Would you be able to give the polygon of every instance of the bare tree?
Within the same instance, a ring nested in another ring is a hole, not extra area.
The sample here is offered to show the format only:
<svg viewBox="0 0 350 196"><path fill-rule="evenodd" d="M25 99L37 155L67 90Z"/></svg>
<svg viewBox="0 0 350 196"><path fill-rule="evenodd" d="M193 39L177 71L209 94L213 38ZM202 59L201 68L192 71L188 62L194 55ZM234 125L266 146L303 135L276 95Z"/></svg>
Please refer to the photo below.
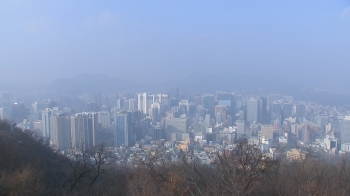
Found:
<svg viewBox="0 0 350 196"><path fill-rule="evenodd" d="M76 191L83 191L87 193L91 190L93 186L98 180L108 169L107 165L109 164L108 160L111 156L111 152L106 149L103 144L98 146L87 149L84 148L84 144L80 144L80 148L71 154L69 163L71 172L69 173L65 182L65 186L67 183L71 192Z"/></svg>

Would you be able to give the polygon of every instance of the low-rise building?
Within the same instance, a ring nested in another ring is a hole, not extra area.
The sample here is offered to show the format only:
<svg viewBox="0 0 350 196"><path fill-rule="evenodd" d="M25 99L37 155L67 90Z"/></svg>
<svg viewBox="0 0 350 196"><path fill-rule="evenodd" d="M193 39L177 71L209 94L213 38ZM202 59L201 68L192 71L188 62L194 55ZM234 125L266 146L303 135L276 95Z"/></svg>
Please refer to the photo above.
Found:
<svg viewBox="0 0 350 196"><path fill-rule="evenodd" d="M287 152L286 156L287 160L294 161L302 161L306 159L308 153L306 152L301 151L301 149L292 149L288 151Z"/></svg>

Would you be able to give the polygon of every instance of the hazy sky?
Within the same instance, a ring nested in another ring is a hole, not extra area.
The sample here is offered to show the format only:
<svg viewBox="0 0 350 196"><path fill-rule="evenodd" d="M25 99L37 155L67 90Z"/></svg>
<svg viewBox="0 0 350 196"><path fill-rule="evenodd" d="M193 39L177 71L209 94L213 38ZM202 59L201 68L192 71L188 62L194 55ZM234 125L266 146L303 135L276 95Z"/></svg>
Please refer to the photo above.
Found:
<svg viewBox="0 0 350 196"><path fill-rule="evenodd" d="M283 1L279 0L205 1L186 0L178 1L151 0L141 1L88 1L56 0L58 1L0 0L0 64L1 70L0 83L31 84L48 84L57 78L73 77L84 72L105 74L123 79L134 78L146 81L163 80L167 78L185 77L196 71L207 73L240 73L251 72L290 73L290 78L297 78L299 71L308 72L331 81L331 77L350 75L350 0L303 0Z"/></svg>

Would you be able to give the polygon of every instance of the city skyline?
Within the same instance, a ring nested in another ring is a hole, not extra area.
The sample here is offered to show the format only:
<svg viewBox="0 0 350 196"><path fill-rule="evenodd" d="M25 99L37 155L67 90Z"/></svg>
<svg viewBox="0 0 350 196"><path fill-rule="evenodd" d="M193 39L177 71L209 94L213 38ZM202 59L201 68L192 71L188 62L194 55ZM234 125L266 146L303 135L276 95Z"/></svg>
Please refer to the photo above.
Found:
<svg viewBox="0 0 350 196"><path fill-rule="evenodd" d="M33 137L43 140L45 144L67 155L80 148L87 149L101 145L114 148L135 148L149 149L151 144L160 142L166 147L177 146L178 150L191 151L195 148L208 146L235 145L239 138L246 138L249 143L257 144L260 150L273 158L282 155L274 151L279 145L286 146L288 150L293 146L301 145L305 148L312 146L319 146L313 150L324 155L336 155L350 152L349 127L350 111L348 105L336 106L323 105L313 102L298 100L293 96L280 94L258 95L245 95L235 92L217 91L213 94L203 93L189 94L181 92L178 88L170 88L168 93L120 93L114 94L97 92L74 95L45 95L44 89L41 93L46 99L36 101L30 104L16 103L16 96L9 93L3 92L0 101L0 119L12 123L23 131L30 131ZM301 159L294 154L289 154L286 159ZM34 97L36 92L31 92ZM206 165L211 161L206 160Z"/></svg>

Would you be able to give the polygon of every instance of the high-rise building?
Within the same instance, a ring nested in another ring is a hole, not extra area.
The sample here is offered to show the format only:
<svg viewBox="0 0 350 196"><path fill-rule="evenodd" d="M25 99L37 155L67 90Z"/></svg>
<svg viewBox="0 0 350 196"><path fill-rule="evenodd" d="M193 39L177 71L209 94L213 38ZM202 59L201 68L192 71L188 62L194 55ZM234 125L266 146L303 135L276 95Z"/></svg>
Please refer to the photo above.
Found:
<svg viewBox="0 0 350 196"><path fill-rule="evenodd" d="M232 119L234 122L236 115L236 99L234 94L230 93L229 93L218 91L217 93L216 91L217 104L219 105L223 105L227 106L228 110L228 115L229 115L234 119Z"/></svg>
<svg viewBox="0 0 350 196"><path fill-rule="evenodd" d="M274 134L274 129L272 125L263 125L262 124L261 129L259 133L259 140L260 142L263 137L264 137L264 138L273 140Z"/></svg>
<svg viewBox="0 0 350 196"><path fill-rule="evenodd" d="M34 123L36 121L37 121L41 119L41 112L37 111L32 112L29 116L28 114L28 117L27 121L28 121L30 125L30 129L33 129Z"/></svg>
<svg viewBox="0 0 350 196"><path fill-rule="evenodd" d="M281 124L282 120L282 108L280 103L276 101L272 104L270 109L271 113L271 121L273 122L277 122L277 124Z"/></svg>
<svg viewBox="0 0 350 196"><path fill-rule="evenodd" d="M350 142L350 116L345 116L344 119L341 120L340 133L340 135L342 143L349 142Z"/></svg>
<svg viewBox="0 0 350 196"><path fill-rule="evenodd" d="M96 137L98 129L98 114L94 112L90 112L90 113L85 112L83 113L78 113L71 117L71 121L72 143L72 147L75 148L79 148L83 147L84 149L88 149L96 145Z"/></svg>
<svg viewBox="0 0 350 196"><path fill-rule="evenodd" d="M292 134L298 135L298 129L299 131L298 124L297 123L293 123L292 122L291 127L290 129Z"/></svg>
<svg viewBox="0 0 350 196"><path fill-rule="evenodd" d="M284 103L283 107L282 120L283 122L284 120L285 119L293 116L293 104L291 103Z"/></svg>
<svg viewBox="0 0 350 196"><path fill-rule="evenodd" d="M220 113L217 113L216 118L216 124L220 124L224 121L223 120Z"/></svg>
<svg viewBox="0 0 350 196"><path fill-rule="evenodd" d="M325 132L326 128L326 124L327 125L329 121L329 117L326 115L318 115L316 118L316 122L318 127L323 131L321 132Z"/></svg>
<svg viewBox="0 0 350 196"><path fill-rule="evenodd" d="M166 136L167 140L175 141L176 140L181 140L182 134L188 132L189 120L186 118L167 118L166 121Z"/></svg>
<svg viewBox="0 0 350 196"><path fill-rule="evenodd" d="M327 123L327 125L325 125L325 132L326 134L332 131L331 123Z"/></svg>
<svg viewBox="0 0 350 196"><path fill-rule="evenodd" d="M129 99L129 104L128 109L134 111L135 111L136 107L135 106L135 99Z"/></svg>
<svg viewBox="0 0 350 196"><path fill-rule="evenodd" d="M245 121L243 120L238 120L236 121L237 131L238 136L239 135L243 135L245 132Z"/></svg>
<svg viewBox="0 0 350 196"><path fill-rule="evenodd" d="M251 123L255 123L258 122L258 100L253 98L247 100L247 121Z"/></svg>
<svg viewBox="0 0 350 196"><path fill-rule="evenodd" d="M145 114L147 114L148 113L147 108L147 94L145 93L140 93L138 94L137 95L137 109Z"/></svg>
<svg viewBox="0 0 350 196"><path fill-rule="evenodd" d="M71 141L70 122L70 118L68 114L62 113L64 114L60 114L54 115L50 118L51 130L51 137L52 145L56 148L62 150L70 149L71 147Z"/></svg>
<svg viewBox="0 0 350 196"><path fill-rule="evenodd" d="M89 135L88 141L89 145L90 146L94 146L98 145L96 141L97 141L96 136L97 138L98 124L98 114L95 112L90 112L88 113L84 113L86 120L87 120L86 125L87 132ZM87 138L84 140L87 141Z"/></svg>
<svg viewBox="0 0 350 196"><path fill-rule="evenodd" d="M301 104L300 104L296 106L296 118L298 122L303 122L305 117L306 108L305 105Z"/></svg>
<svg viewBox="0 0 350 196"><path fill-rule="evenodd" d="M220 123L223 122L226 122L227 118L227 106L223 105L218 105L216 106L215 107L215 116L217 120L218 120L219 118L221 122ZM220 118L217 117L221 116L220 117ZM218 124L219 122L217 121Z"/></svg>
<svg viewBox="0 0 350 196"><path fill-rule="evenodd" d="M129 110L129 100L125 98L124 101L124 108L127 110Z"/></svg>
<svg viewBox="0 0 350 196"><path fill-rule="evenodd" d="M278 102L281 100L282 100L282 96L278 94L270 94L268 97L268 105L271 112L272 105L273 103Z"/></svg>
<svg viewBox="0 0 350 196"><path fill-rule="evenodd" d="M278 102L274 102L272 105L271 110L270 108L271 113L273 113L281 115L281 104Z"/></svg>
<svg viewBox="0 0 350 196"><path fill-rule="evenodd" d="M264 124L266 124L268 120L267 109L267 99L264 97L260 97L259 102L258 118L258 122Z"/></svg>
<svg viewBox="0 0 350 196"><path fill-rule="evenodd" d="M182 100L179 102L179 106L180 110L183 109L184 110L183 114L187 114L187 113L189 110L189 101L187 100Z"/></svg>
<svg viewBox="0 0 350 196"><path fill-rule="evenodd" d="M98 124L99 126L97 127L101 128L99 129L106 128L110 127L111 123L110 111L109 113L109 111L101 111L97 113L98 117Z"/></svg>
<svg viewBox="0 0 350 196"><path fill-rule="evenodd" d="M32 113L38 111L38 104L39 103L35 102L31 104L30 113Z"/></svg>
<svg viewBox="0 0 350 196"><path fill-rule="evenodd" d="M241 120L247 120L247 106L245 105L246 106L241 106L238 112L238 119Z"/></svg>
<svg viewBox="0 0 350 196"><path fill-rule="evenodd" d="M117 99L117 109L125 109L125 98L119 98L121 99Z"/></svg>
<svg viewBox="0 0 350 196"><path fill-rule="evenodd" d="M211 121L210 114L206 114L205 117L205 125L208 127L212 126L211 125Z"/></svg>
<svg viewBox="0 0 350 196"><path fill-rule="evenodd" d="M7 120L11 120L12 118L12 109L7 107L2 107L4 108L0 108L0 119L5 120L5 119Z"/></svg>
<svg viewBox="0 0 350 196"><path fill-rule="evenodd" d="M42 122L42 127L41 132L42 130L42 136L45 138L50 138L51 136L51 132L50 119L52 115L52 111L48 108L47 108L41 112L42 118L41 116Z"/></svg>
<svg viewBox="0 0 350 196"><path fill-rule="evenodd" d="M190 118L194 116L195 116L196 112L196 105L193 103L189 103L188 106L188 110L186 115Z"/></svg>
<svg viewBox="0 0 350 196"><path fill-rule="evenodd" d="M35 133L39 135L40 136L42 136L42 132L43 133L41 129L42 129L42 121L40 120L36 120L38 121L34 121L33 129Z"/></svg>
<svg viewBox="0 0 350 196"><path fill-rule="evenodd" d="M207 115L209 112L209 110L204 108L202 107L204 106L199 105L194 109L196 110L195 113L198 117L200 117L204 118L206 113Z"/></svg>
<svg viewBox="0 0 350 196"><path fill-rule="evenodd" d="M131 110L130 112L123 111L125 112L122 112L115 114L114 119L115 124L114 139L114 145L117 146L126 146L133 145L136 139L136 135L133 132L133 123Z"/></svg>
<svg viewBox="0 0 350 196"><path fill-rule="evenodd" d="M155 126L151 128L151 135L153 140L157 140L164 139L163 128L159 126Z"/></svg>
<svg viewBox="0 0 350 196"><path fill-rule="evenodd" d="M95 92L94 93L94 101L99 108L102 104L102 96L101 92L97 91Z"/></svg>
<svg viewBox="0 0 350 196"><path fill-rule="evenodd" d="M167 110L169 107L169 95L167 94L158 94L157 97L156 101L165 106Z"/></svg>
<svg viewBox="0 0 350 196"><path fill-rule="evenodd" d="M154 124L160 120L160 104L158 103L153 103L151 106L150 110L149 108L149 116L150 116L152 121Z"/></svg>
<svg viewBox="0 0 350 196"><path fill-rule="evenodd" d="M148 118L144 118L140 120L138 125L141 129L141 133L143 136L148 135L150 135L149 131L150 127L150 119Z"/></svg>
<svg viewBox="0 0 350 196"><path fill-rule="evenodd" d="M189 121L187 118L167 118L166 121L166 126L167 132L182 132L186 133L188 131Z"/></svg>
<svg viewBox="0 0 350 196"><path fill-rule="evenodd" d="M147 95L146 109L145 107L146 111L145 113L148 114L150 113L148 113L150 108L151 108L152 104L155 103L155 95L151 94L153 95Z"/></svg>
<svg viewBox="0 0 350 196"><path fill-rule="evenodd" d="M302 128L302 132L301 141L305 143L311 142L310 141L310 132L308 124L304 123L306 124L303 124Z"/></svg>
<svg viewBox="0 0 350 196"><path fill-rule="evenodd" d="M71 127L72 143L72 147L74 148L81 149L79 148L88 149L89 145L86 143L85 142L85 138L89 136L86 135L88 134L86 128L85 129L86 123L86 121L83 114L79 113L81 114L76 114L73 116L71 116Z"/></svg>
<svg viewBox="0 0 350 196"><path fill-rule="evenodd" d="M12 120L13 120L17 123L19 123L23 121L23 119L27 119L28 113L29 115L29 110L23 105L25 104L15 103L12 106Z"/></svg>
<svg viewBox="0 0 350 196"><path fill-rule="evenodd" d="M210 110L213 110L213 108L215 104L215 102L214 95L203 95L202 98L201 102L202 102L203 107Z"/></svg>
<svg viewBox="0 0 350 196"><path fill-rule="evenodd" d="M201 99L201 103L203 107L203 108L207 109L209 114L212 116L216 115L215 114L214 109L215 103L215 99L214 95L210 94L205 94L207 95L202 95Z"/></svg>
<svg viewBox="0 0 350 196"><path fill-rule="evenodd" d="M341 129L341 121L342 119L338 117L334 117L330 119L331 127L333 131L340 131Z"/></svg>

